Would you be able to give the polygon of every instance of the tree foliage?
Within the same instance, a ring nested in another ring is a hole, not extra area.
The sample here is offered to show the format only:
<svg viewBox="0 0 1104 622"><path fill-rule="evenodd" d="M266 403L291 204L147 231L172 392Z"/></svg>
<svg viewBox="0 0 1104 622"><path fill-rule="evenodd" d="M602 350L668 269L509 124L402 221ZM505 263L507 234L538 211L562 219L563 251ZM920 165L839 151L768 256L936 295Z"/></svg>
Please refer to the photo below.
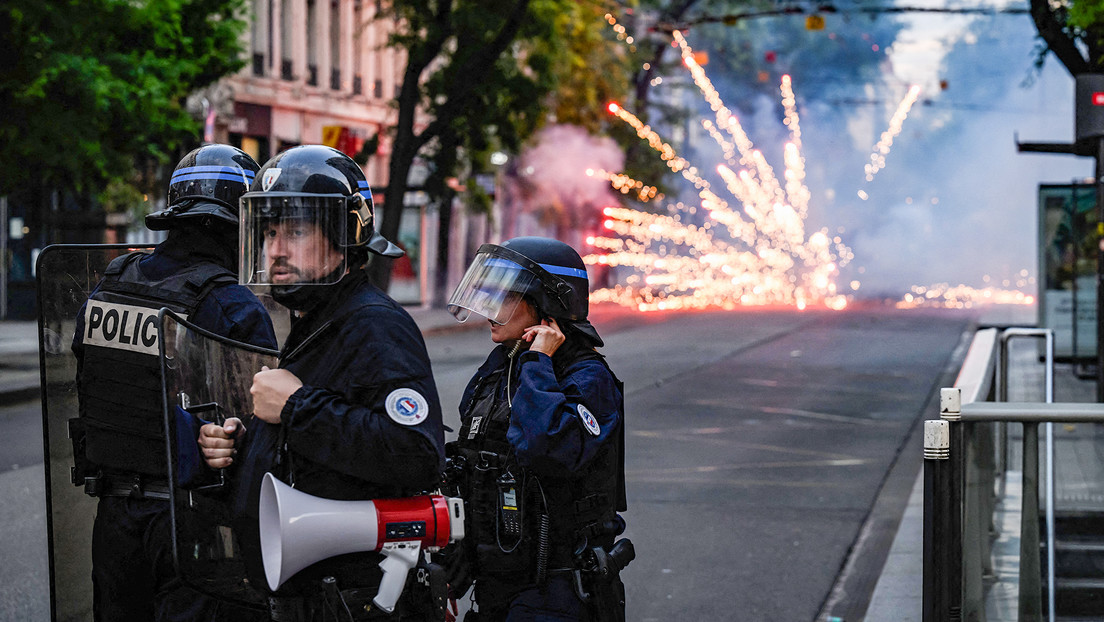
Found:
<svg viewBox="0 0 1104 622"><path fill-rule="evenodd" d="M617 66L626 60L616 55L610 42L602 36L604 3L597 0L395 0L381 17L395 20L398 28L389 43L405 52L407 62L396 104L398 111L389 165L388 188L383 201L381 233L390 239L397 239L409 175L416 158L428 160L430 172L425 188L435 200L452 196L447 181L464 166L475 171L487 170L483 161L492 150L516 151L533 132L551 119L595 129L600 126L606 102L628 86L617 77L628 73ZM389 282L389 262L377 261L372 268L374 281L385 287Z"/></svg>
<svg viewBox="0 0 1104 622"><path fill-rule="evenodd" d="M54 2L35 0L7 0L0 8L0 57L5 59L0 72L0 134L0 195L36 187L63 190L81 194L99 194L113 182L133 182L136 165L167 161L189 142L195 142L200 125L183 106L187 94L241 67L240 35L246 23L239 16L244 0L73 0Z"/></svg>
<svg viewBox="0 0 1104 622"><path fill-rule="evenodd" d="M1030 11L1043 45L1037 58L1036 65L1041 67L1047 51L1053 52L1057 58L1073 76L1085 73L1096 73L1104 71L1104 4L1097 0L1081 0L1065 3L1057 3L1046 0L1030 0Z"/></svg>

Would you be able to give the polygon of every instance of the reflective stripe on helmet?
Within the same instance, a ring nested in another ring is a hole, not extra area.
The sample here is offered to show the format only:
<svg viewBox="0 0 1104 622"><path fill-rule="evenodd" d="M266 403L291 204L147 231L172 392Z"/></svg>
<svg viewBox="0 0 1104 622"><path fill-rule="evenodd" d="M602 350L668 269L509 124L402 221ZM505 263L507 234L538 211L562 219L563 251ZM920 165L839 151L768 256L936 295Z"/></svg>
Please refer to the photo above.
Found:
<svg viewBox="0 0 1104 622"><path fill-rule="evenodd" d="M255 176L255 172L240 168L219 166L196 166L178 169L174 172L170 180L171 184L187 181L215 179L213 180L238 181L244 181L247 185L251 183Z"/></svg>
<svg viewBox="0 0 1104 622"><path fill-rule="evenodd" d="M362 181L358 180L357 183L358 191L370 204L373 199L371 190L367 181Z"/></svg>
<svg viewBox="0 0 1104 622"><path fill-rule="evenodd" d="M588 277L587 272L582 269L546 264L538 263L538 265L549 273L561 276L568 276L578 278L587 279Z"/></svg>

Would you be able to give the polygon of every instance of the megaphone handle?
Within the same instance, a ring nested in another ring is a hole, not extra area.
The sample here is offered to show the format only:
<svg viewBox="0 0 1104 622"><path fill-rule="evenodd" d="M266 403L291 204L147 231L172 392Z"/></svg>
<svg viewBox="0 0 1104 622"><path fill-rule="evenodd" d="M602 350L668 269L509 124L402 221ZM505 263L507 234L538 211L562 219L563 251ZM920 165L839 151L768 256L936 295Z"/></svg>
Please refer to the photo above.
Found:
<svg viewBox="0 0 1104 622"><path fill-rule="evenodd" d="M378 566L383 570L383 576L380 583L379 591L373 601L376 606L388 613L392 613L401 595L410 570L417 564L421 546L419 541L404 542L386 543L381 552L385 556Z"/></svg>

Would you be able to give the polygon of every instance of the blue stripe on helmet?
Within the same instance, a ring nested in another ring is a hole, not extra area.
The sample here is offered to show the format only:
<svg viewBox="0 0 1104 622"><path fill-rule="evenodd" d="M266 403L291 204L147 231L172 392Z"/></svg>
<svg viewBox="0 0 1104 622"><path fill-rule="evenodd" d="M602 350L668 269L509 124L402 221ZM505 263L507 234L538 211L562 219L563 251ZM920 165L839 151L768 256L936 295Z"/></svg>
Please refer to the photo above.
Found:
<svg viewBox="0 0 1104 622"><path fill-rule="evenodd" d="M587 273L584 269L580 269L553 265L549 264L537 264L542 268L548 272L555 275L572 277L586 279L588 278Z"/></svg>
<svg viewBox="0 0 1104 622"><path fill-rule="evenodd" d="M373 200L372 192L367 181L357 180L357 185L359 192L366 200L371 201Z"/></svg>
<svg viewBox="0 0 1104 622"><path fill-rule="evenodd" d="M204 173L215 173L230 174L239 177L243 176L250 181L255 177L255 172L250 170L234 167L211 165L197 166L178 169L173 173L170 183L176 182L178 177L194 175ZM195 179L195 177L190 177L190 179Z"/></svg>
<svg viewBox="0 0 1104 622"><path fill-rule="evenodd" d="M249 179L243 179L242 172L238 171L234 173L198 173L182 175L174 175L170 182L172 184L188 181L205 180L227 181L236 182L248 183Z"/></svg>

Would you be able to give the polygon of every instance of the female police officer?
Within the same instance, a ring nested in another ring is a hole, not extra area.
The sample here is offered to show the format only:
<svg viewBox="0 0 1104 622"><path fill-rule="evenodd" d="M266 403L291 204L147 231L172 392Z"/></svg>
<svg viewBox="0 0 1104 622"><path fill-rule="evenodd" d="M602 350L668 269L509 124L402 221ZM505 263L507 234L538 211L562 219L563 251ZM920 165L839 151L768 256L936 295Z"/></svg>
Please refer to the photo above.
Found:
<svg viewBox="0 0 1104 622"><path fill-rule="evenodd" d="M484 244L448 303L448 310L461 322L474 312L490 320L491 340L498 344L466 387L460 404L461 427L457 441L449 444L450 477L468 503L468 525L462 553L475 586L474 599L478 607L465 620L582 620L615 619L623 616L623 590L614 567L605 582L595 582L595 554L605 560L624 524L616 513L625 509L623 455L624 442L623 395L621 385L595 348L604 344L588 320L588 279L582 259L570 246L552 239L523 236L498 245ZM626 564L624 540L615 566ZM453 588L467 590L463 578Z"/></svg>

